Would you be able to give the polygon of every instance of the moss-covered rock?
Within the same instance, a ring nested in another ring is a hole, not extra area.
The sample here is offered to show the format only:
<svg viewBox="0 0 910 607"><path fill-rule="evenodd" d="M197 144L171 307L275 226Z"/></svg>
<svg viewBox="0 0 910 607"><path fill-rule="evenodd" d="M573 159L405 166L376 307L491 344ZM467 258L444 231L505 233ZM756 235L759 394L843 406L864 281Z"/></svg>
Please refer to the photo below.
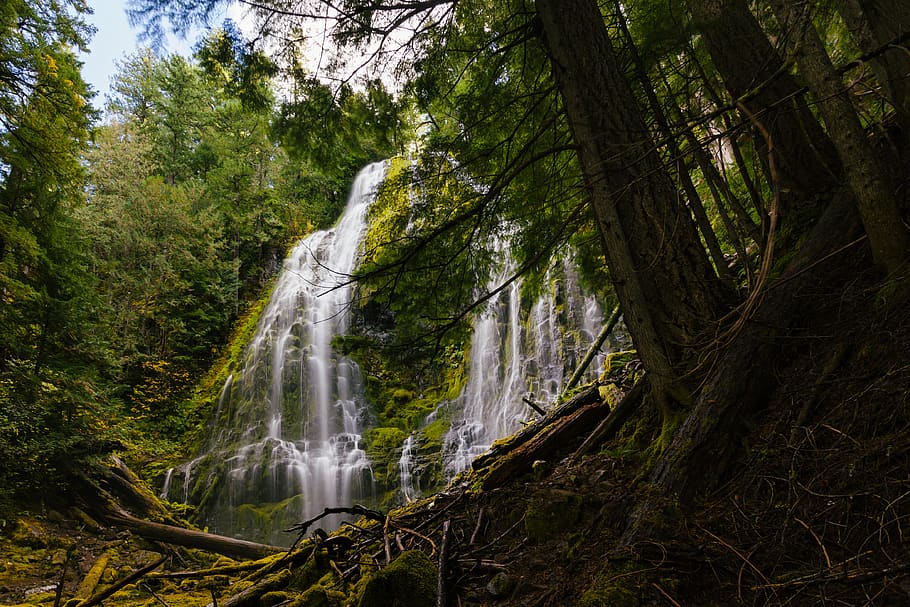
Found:
<svg viewBox="0 0 910 607"><path fill-rule="evenodd" d="M287 592L274 591L272 592L268 592L262 595L259 599L259 607L274 607L277 605L288 602L290 600L290 596Z"/></svg>
<svg viewBox="0 0 910 607"><path fill-rule="evenodd" d="M373 464L373 470L374 480L383 487L389 487L398 482L398 460L400 456L402 444L407 437L407 433L399 428L378 427L367 430L363 436L366 448L367 456Z"/></svg>
<svg viewBox="0 0 910 607"><path fill-rule="evenodd" d="M345 603L346 595L340 592L321 586L314 586L299 596L298 599L292 602L289 607L339 607Z"/></svg>
<svg viewBox="0 0 910 607"><path fill-rule="evenodd" d="M436 603L436 581L437 569L435 564L421 551L404 551L389 566L372 575L365 576L358 586L357 595L354 604L358 607L433 607Z"/></svg>

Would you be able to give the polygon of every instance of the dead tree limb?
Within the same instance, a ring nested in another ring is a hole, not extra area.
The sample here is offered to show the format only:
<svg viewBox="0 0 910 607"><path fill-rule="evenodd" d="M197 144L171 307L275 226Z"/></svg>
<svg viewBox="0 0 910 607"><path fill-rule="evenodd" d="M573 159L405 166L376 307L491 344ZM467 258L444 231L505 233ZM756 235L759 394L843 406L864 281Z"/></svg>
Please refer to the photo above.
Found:
<svg viewBox="0 0 910 607"><path fill-rule="evenodd" d="M527 397L523 397L522 400L526 404L536 412L541 415L546 415L546 411L543 409L531 399Z"/></svg>
<svg viewBox="0 0 910 607"><path fill-rule="evenodd" d="M171 544L195 548L241 559L258 559L285 551L284 548L257 543L149 521L140 519L122 510L107 516L109 522L126 528L145 538Z"/></svg>
<svg viewBox="0 0 910 607"><path fill-rule="evenodd" d="M533 438L539 433L559 419L572 414L579 409L592 403L600 402L599 386L595 384L580 392L564 403L553 409L544 417L527 426L511 437L494 445L490 450L476 458L471 465L473 470L479 470L489 465Z"/></svg>
<svg viewBox="0 0 910 607"><path fill-rule="evenodd" d="M602 402L595 402L579 409L573 413L547 426L531 439L489 465L489 471L482 483L485 490L493 489L500 486L512 478L530 471L534 461L548 459L593 425L609 413L609 406Z"/></svg>
<svg viewBox="0 0 910 607"><path fill-rule="evenodd" d="M161 558L145 566L112 585L104 590L93 595L79 603L79 607L92 607L102 602L123 588L135 582L161 565L170 557L164 554Z"/></svg>
<svg viewBox="0 0 910 607"><path fill-rule="evenodd" d="M608 439L619 430L641 403L645 392L646 378L641 378L612 410L608 416L600 423L575 452L572 457L573 462L577 461L583 456L589 452L592 447Z"/></svg>
<svg viewBox="0 0 910 607"><path fill-rule="evenodd" d="M309 529L314 523L331 514L348 514L360 516L382 523L386 521L386 516L377 511L369 509L356 503L353 507L327 507L318 515L300 523L297 523L284 531L291 532L298 531L298 537L294 544L294 547L304 537Z"/></svg>
<svg viewBox="0 0 910 607"><path fill-rule="evenodd" d="M566 384L563 392L570 390L578 383L592 361L618 322L621 315L620 307L617 305L612 312L608 321L604 326L580 363Z"/></svg>

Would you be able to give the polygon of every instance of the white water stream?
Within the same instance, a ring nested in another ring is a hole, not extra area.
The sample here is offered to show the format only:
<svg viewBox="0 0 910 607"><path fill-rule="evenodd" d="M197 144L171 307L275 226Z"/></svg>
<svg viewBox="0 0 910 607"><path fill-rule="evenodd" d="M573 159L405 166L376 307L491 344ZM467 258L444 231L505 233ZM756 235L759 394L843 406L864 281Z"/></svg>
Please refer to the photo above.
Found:
<svg viewBox="0 0 910 607"><path fill-rule="evenodd" d="M602 312L594 297L581 289L574 264L564 259L550 273L547 280L548 287L529 308L522 306L521 279L515 280L490 301L475 322L471 341L469 374L465 388L456 405L457 413L446 439L445 468L448 479L467 468L473 459L488 450L494 441L512 434L521 428L522 422L533 417L535 413L524 400L528 399L545 408L555 403L566 381L596 337L603 321ZM502 284L514 273L515 264L507 250L500 249L504 261L500 273L491 280L489 289ZM587 372L587 379L597 378L606 355L601 353L592 361Z"/></svg>
<svg viewBox="0 0 910 607"><path fill-rule="evenodd" d="M364 168L355 179L345 212L334 229L316 232L300 242L286 259L269 302L261 316L255 336L247 348L243 362L226 381L203 455L168 473L162 495L174 500L195 502L199 507L203 521L211 531L285 544L294 539L280 530L321 512L326 506L348 506L372 493L372 473L361 444L361 426L366 409L362 378L357 364L332 349L331 338L349 331L351 288L347 281L357 262L368 209L385 174L385 165L381 162ZM321 523L330 527L341 522L330 519Z"/></svg>
<svg viewBox="0 0 910 607"><path fill-rule="evenodd" d="M186 464L168 471L161 496L197 506L199 522L214 532L281 545L294 541L283 529L321 513L325 507L348 506L374 496L373 474L360 439L367 412L363 379L356 363L332 349L332 338L349 332L351 291L348 280L358 261L368 210L385 175L384 163L367 166L355 180L345 212L333 229L315 232L299 243L287 258L243 358L223 386L201 454ZM525 397L544 406L552 404L598 332L603 319L594 297L582 291L573 261L565 259L552 268L541 294L534 302L522 296L522 281L516 280L490 299L474 322L467 383L458 401L447 405L453 423L443 442L444 477L451 479L496 440L514 432L534 414L524 401ZM420 497L419 433L412 433L403 444L398 464L400 500L407 502ZM487 284L488 291L502 285L515 271L515 263L504 246L499 246L500 270ZM588 379L597 375L603 362L602 355L591 364ZM337 527L342 521L336 515L319 523L328 528Z"/></svg>

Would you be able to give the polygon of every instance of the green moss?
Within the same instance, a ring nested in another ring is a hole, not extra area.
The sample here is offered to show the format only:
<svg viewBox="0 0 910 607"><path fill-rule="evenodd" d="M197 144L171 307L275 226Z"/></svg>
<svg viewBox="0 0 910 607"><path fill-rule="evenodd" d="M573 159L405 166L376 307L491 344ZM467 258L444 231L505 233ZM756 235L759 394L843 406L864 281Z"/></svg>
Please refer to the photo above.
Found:
<svg viewBox="0 0 910 607"><path fill-rule="evenodd" d="M614 373L620 370L637 357L637 351L633 350L612 352L605 357L603 365L603 377L609 377Z"/></svg>
<svg viewBox="0 0 910 607"><path fill-rule="evenodd" d="M293 570L291 579L288 585L288 589L304 590L309 588L315 584L319 579L325 575L325 569L316 558L311 558L306 561L304 565Z"/></svg>
<svg viewBox="0 0 910 607"><path fill-rule="evenodd" d="M436 566L430 558L420 551L404 551L390 565L375 574L364 577L358 586L355 604L359 607L386 607L393 605L400 607L433 607L436 602Z"/></svg>
<svg viewBox="0 0 910 607"><path fill-rule="evenodd" d="M331 591L331 590L321 586L314 586L300 595L297 600L290 603L289 607L334 607L341 604L344 599L346 598L344 594Z"/></svg>
<svg viewBox="0 0 910 607"><path fill-rule="evenodd" d="M554 535L566 532L574 526L580 518L583 501L580 495L566 491L559 491L536 497L529 503L525 513L525 530L530 540L537 542L542 542Z"/></svg>
<svg viewBox="0 0 910 607"><path fill-rule="evenodd" d="M262 595L259 599L259 606L262 607L276 607L275 606L289 601L290 596L287 592L274 591L272 592L268 592Z"/></svg>
<svg viewBox="0 0 910 607"><path fill-rule="evenodd" d="M636 570L632 564L619 568L606 570L597 575L591 585L586 589L577 603L577 607L636 607L642 604L641 600L642 588L650 583L650 579L646 570Z"/></svg>

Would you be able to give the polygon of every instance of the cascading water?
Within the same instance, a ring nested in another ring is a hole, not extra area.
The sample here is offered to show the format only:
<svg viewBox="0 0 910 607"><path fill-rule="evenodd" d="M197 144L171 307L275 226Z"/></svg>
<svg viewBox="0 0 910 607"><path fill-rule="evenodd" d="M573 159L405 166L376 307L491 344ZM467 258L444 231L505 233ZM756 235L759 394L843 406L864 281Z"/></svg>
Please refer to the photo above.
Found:
<svg viewBox="0 0 910 607"><path fill-rule="evenodd" d="M283 545L294 539L280 530L320 513L326 506L349 505L372 494L372 472L361 443L361 427L367 405L363 395L363 379L355 362L333 350L332 338L348 332L351 288L347 281L356 263L370 205L385 174L385 163L377 163L364 168L355 179L345 212L332 230L315 232L300 242L286 259L272 295L241 364L224 386L203 454L168 474L164 497L197 504L202 522L215 532ZM332 526L341 522L330 518L321 524ZM174 495L178 479L183 490Z"/></svg>
<svg viewBox="0 0 910 607"><path fill-rule="evenodd" d="M448 478L467 468L473 459L487 450L494 441L517 431L532 412L524 399L551 405L560 393L565 382L594 340L603 320L601 310L594 297L582 291L574 264L565 260L550 273L547 283L550 287L528 308L522 308L521 280L515 280L489 302L474 323L471 345L469 374L464 391L455 405L456 415L445 441L445 470ZM504 260L501 272L490 282L493 286L501 284L514 272L515 264L507 250L500 249ZM589 380L596 377L605 357L601 353L592 363L587 374Z"/></svg>
<svg viewBox="0 0 910 607"><path fill-rule="evenodd" d="M412 432L405 441L402 447L402 453L398 463L399 469L399 481L401 496L404 503L408 503L420 497L420 488L417 477L412 472L414 451L416 447L415 435Z"/></svg>

